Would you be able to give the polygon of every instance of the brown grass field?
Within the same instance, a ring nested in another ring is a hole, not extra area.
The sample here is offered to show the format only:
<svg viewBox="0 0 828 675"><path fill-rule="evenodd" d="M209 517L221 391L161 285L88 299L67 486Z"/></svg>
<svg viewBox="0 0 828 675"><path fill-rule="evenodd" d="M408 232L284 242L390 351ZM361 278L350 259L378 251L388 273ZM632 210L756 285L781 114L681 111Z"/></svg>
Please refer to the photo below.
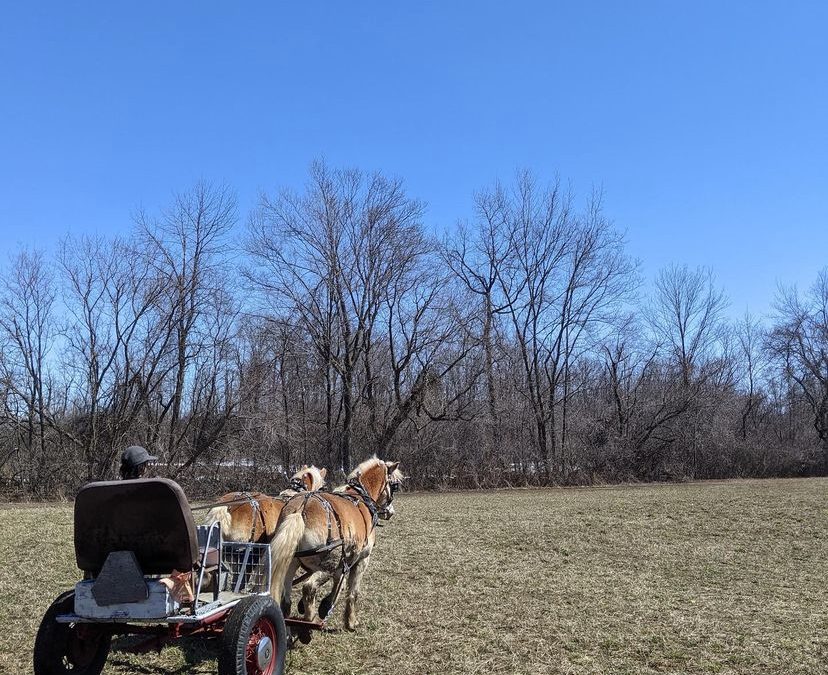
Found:
<svg viewBox="0 0 828 675"><path fill-rule="evenodd" d="M401 494L395 502L398 515L382 531L363 585L360 630L319 635L288 655L289 674L565 673L569 674L730 673L828 674L828 478L579 489L516 490L483 493ZM0 584L5 598L0 608L0 673L31 673L32 645L40 618L53 597L77 581L72 544L71 505L0 507ZM215 673L215 646L194 639L156 654L138 656L112 651L105 673ZM341 603L332 624L340 625Z"/></svg>

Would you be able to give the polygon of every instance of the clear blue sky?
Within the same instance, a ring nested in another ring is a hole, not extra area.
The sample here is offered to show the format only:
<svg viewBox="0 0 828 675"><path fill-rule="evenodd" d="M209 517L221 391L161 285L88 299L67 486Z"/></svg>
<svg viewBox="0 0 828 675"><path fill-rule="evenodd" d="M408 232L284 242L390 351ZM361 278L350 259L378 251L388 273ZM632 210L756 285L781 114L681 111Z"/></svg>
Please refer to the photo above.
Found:
<svg viewBox="0 0 828 675"><path fill-rule="evenodd" d="M607 213L628 235L630 253L641 259L647 277L669 262L712 266L732 300L734 313L768 311L778 281L807 286L828 262L828 2L807 2L387 2L132 2L4 3L0 19L0 257L20 243L50 247L63 232L126 232L136 207L155 209L200 178L226 182L237 190L244 215L261 189L302 184L310 160L324 155L331 164L382 170L405 178L411 193L429 203L428 224L440 229L471 213L471 192L522 167L570 181L581 195L603 185Z"/></svg>

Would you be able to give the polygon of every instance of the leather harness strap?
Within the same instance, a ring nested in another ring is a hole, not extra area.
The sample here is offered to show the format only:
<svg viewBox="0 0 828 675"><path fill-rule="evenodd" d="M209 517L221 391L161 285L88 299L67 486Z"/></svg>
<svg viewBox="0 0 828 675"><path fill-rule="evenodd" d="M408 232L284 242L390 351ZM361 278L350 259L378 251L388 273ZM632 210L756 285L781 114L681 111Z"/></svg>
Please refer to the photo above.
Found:
<svg viewBox="0 0 828 675"><path fill-rule="evenodd" d="M327 530L326 544L316 547L295 552L295 558L308 557L332 550L342 544L344 552L344 540L342 537L342 531L341 520L330 502L317 492L307 492L301 510L303 514L310 499L315 498L320 502L326 512ZM340 539L332 540L332 522L335 521L340 535Z"/></svg>
<svg viewBox="0 0 828 675"><path fill-rule="evenodd" d="M255 534L257 522L257 517L261 522L262 534L264 534L266 530L266 524L259 500L251 494L246 492L238 493L240 503L248 503L251 507L252 511L251 524L251 530L249 538L250 542L256 542Z"/></svg>
<svg viewBox="0 0 828 675"><path fill-rule="evenodd" d="M348 488L353 489L357 494L357 495L365 505L371 515L371 531L376 527L379 517L379 508L376 502L368 493L364 486L356 480L353 480L348 482ZM347 495L347 493L340 493L353 499L354 496Z"/></svg>
<svg viewBox="0 0 828 675"><path fill-rule="evenodd" d="M301 510L303 513L309 500L314 497L319 500L326 512L328 533L326 543L322 545L308 549L304 549L295 553L296 558L309 557L328 552L339 546L342 546L342 554L343 572L346 573L351 566L351 562L348 558L345 548L345 540L340 517L332 503L320 494L320 491L306 493ZM328 495L345 499L357 507L361 503L365 505L371 517L371 524L367 535L376 527L379 516L379 510L376 503L363 486L357 481L348 482L348 488L354 490L355 494L344 492L326 492ZM332 521L336 522L340 535L340 539L332 540Z"/></svg>

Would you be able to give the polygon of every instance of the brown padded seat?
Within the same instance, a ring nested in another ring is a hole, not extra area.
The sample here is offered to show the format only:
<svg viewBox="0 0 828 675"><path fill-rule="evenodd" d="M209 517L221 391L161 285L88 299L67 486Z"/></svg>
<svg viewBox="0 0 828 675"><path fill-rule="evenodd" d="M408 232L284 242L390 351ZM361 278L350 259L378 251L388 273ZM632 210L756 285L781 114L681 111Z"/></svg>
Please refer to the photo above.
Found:
<svg viewBox="0 0 828 675"><path fill-rule="evenodd" d="M172 480L157 478L89 483L76 496L74 514L74 540L77 565L82 570L97 576L110 551L133 550L144 574L170 574L173 570L190 571L198 561L198 540L190 506L180 486Z"/></svg>

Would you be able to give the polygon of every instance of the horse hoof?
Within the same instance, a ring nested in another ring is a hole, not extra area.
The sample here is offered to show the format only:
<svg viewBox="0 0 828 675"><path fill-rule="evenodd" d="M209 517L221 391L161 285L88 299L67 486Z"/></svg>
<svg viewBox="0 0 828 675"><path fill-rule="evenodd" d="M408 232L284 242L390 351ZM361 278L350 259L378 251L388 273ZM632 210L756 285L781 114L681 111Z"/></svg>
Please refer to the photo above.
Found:
<svg viewBox="0 0 828 675"><path fill-rule="evenodd" d="M332 601L327 597L320 602L318 612L320 619L324 620L328 615L332 607Z"/></svg>

